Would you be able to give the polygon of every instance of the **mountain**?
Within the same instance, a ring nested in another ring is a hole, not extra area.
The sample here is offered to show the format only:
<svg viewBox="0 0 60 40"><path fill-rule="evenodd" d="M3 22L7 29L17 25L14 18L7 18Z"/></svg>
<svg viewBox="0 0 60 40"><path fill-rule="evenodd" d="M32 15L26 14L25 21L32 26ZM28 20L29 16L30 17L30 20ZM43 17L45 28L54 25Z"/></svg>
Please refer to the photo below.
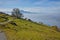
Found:
<svg viewBox="0 0 60 40"><path fill-rule="evenodd" d="M55 26L51 27L41 23L40 24L35 22L33 22L29 20L23 19L19 19L15 17L9 16L11 15L4 14L0 14L0 30L1 32L0 33L3 32L5 33L7 40L60 40L60 33L57 29L56 26L54 27Z"/></svg>
<svg viewBox="0 0 60 40"><path fill-rule="evenodd" d="M32 13L27 11L21 10L19 11L22 13Z"/></svg>
<svg viewBox="0 0 60 40"><path fill-rule="evenodd" d="M36 12L33 12L22 10L19 11L24 14L24 13L28 14L26 13L31 14L36 14Z"/></svg>

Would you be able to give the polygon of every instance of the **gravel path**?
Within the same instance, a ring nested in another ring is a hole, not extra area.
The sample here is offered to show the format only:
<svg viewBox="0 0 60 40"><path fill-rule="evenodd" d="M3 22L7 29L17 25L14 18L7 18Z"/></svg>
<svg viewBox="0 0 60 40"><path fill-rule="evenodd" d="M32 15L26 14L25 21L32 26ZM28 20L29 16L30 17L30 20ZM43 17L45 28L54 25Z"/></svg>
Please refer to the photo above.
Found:
<svg viewBox="0 0 60 40"><path fill-rule="evenodd" d="M0 25L3 25L8 23L12 21L11 20L7 20L9 21L3 22L1 23L0 21Z"/></svg>
<svg viewBox="0 0 60 40"><path fill-rule="evenodd" d="M4 32L0 32L0 40L7 40L6 36L5 36Z"/></svg>
<svg viewBox="0 0 60 40"><path fill-rule="evenodd" d="M4 32L1 32L1 29L0 32L0 40L7 40L6 36ZM10 20L8 20L8 21L0 23L0 25L4 25L12 21Z"/></svg>

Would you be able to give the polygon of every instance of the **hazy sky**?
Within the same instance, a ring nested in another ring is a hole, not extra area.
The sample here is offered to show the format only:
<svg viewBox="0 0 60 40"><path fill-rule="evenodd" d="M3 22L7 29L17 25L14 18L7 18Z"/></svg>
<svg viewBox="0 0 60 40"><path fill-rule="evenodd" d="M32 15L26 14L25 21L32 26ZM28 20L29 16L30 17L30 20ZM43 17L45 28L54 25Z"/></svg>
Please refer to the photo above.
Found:
<svg viewBox="0 0 60 40"><path fill-rule="evenodd" d="M60 13L60 0L0 0L0 11L11 11L13 7L14 8L18 8L28 11L37 12L50 13Z"/></svg>

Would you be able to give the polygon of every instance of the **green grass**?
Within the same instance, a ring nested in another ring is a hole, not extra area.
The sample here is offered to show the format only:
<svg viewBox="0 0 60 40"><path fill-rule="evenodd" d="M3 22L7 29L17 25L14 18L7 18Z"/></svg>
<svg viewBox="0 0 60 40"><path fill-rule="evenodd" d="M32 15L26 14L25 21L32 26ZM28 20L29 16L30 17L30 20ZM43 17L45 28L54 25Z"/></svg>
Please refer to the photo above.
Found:
<svg viewBox="0 0 60 40"><path fill-rule="evenodd" d="M6 35L7 38L7 40L60 40L60 32L57 31L52 29L51 27L43 24L39 24L34 22L31 22L23 19L18 19L10 16L6 17L10 20L14 20L12 22L15 23L16 25L13 25L14 24L8 23L5 26L2 26L0 25L0 29L2 29L2 31L4 31ZM3 20L3 18L2 19ZM1 19L0 19L1 20ZM17 25L17 26L16 26Z"/></svg>

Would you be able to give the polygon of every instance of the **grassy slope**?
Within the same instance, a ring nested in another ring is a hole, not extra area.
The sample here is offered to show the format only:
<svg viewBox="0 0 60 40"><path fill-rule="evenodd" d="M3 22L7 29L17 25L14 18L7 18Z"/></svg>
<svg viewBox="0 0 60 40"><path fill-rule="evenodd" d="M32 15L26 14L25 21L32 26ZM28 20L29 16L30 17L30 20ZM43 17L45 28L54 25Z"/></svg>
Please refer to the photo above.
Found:
<svg viewBox="0 0 60 40"><path fill-rule="evenodd" d="M8 40L60 40L60 32L56 32L58 31L52 29L48 26L40 24L35 23L22 19L17 19L17 18L12 21L17 24L17 26L10 23L6 24L4 25L6 26L1 26L0 24L0 29L5 32L6 35ZM7 16L8 19L11 20L13 19L13 17ZM1 22L1 18L0 20ZM3 19L2 18L2 20L3 20Z"/></svg>

